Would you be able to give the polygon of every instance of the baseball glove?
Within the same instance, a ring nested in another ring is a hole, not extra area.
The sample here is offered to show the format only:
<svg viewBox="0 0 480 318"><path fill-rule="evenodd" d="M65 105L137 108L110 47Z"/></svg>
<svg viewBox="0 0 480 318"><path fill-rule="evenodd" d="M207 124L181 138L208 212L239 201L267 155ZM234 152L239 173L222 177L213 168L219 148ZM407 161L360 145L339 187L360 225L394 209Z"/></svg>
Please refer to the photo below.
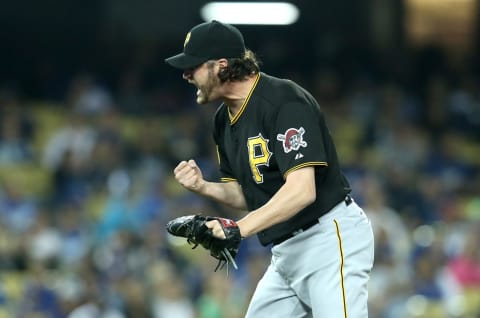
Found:
<svg viewBox="0 0 480 318"><path fill-rule="evenodd" d="M222 269L227 263L227 270L230 263L236 270L238 267L235 260L241 240L241 236L239 228L235 221L228 219L216 217L205 216L197 214L193 215L184 216L173 219L167 223L166 227L168 232L175 236L186 238L188 243L193 246L192 249L196 248L199 245L210 251L210 255L219 261L215 270ZM221 239L214 236L211 229L207 227L205 223L212 220L218 220L227 239Z"/></svg>

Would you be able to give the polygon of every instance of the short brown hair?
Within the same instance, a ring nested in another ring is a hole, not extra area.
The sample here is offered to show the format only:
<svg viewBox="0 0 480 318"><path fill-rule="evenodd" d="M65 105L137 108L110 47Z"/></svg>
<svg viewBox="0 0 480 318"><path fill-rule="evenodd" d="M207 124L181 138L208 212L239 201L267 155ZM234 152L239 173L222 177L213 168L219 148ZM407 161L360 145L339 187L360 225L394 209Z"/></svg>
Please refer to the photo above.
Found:
<svg viewBox="0 0 480 318"><path fill-rule="evenodd" d="M247 49L244 54L242 58L228 58L228 66L220 71L218 75L222 83L228 81L240 81L244 80L250 76L259 73L261 63L256 56L255 53Z"/></svg>

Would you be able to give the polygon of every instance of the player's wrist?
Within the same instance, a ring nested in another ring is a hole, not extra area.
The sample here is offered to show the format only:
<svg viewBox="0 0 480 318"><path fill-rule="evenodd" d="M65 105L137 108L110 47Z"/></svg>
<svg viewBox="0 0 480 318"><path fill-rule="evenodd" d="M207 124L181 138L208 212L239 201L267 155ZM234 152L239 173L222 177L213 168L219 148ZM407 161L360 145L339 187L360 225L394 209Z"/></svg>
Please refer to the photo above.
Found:
<svg viewBox="0 0 480 318"><path fill-rule="evenodd" d="M250 236L251 235L247 229L244 223L240 220L241 221L237 221L237 225L239 228L241 238L244 239Z"/></svg>
<svg viewBox="0 0 480 318"><path fill-rule="evenodd" d="M205 191L206 183L206 181L202 180L200 180L196 182L190 187L190 190L198 194L203 195L204 195Z"/></svg>

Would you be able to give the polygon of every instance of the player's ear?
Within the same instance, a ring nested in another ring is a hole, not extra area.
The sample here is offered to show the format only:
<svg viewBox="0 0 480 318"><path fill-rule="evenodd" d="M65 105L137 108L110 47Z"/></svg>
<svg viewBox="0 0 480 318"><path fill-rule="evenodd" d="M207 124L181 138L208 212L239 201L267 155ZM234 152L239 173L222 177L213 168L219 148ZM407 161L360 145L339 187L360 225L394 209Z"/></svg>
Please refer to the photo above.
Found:
<svg viewBox="0 0 480 318"><path fill-rule="evenodd" d="M228 65L228 60L224 58L222 58L218 60L217 61L218 64L220 69L226 68Z"/></svg>

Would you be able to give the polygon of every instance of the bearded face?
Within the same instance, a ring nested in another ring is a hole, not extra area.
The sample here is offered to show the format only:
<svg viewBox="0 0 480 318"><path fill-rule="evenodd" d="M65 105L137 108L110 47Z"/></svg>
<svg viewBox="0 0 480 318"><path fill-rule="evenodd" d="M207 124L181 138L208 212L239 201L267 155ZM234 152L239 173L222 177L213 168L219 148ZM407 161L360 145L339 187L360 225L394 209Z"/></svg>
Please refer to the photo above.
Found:
<svg viewBox="0 0 480 318"><path fill-rule="evenodd" d="M195 79L196 85L198 89L197 92L197 104L205 104L209 102L214 101L220 97L214 95L214 89L220 85L220 81L218 77L215 73L214 67L214 63L208 63L207 61L206 66L207 68L205 73L202 73L206 76L201 77L201 74L198 74L198 78Z"/></svg>

